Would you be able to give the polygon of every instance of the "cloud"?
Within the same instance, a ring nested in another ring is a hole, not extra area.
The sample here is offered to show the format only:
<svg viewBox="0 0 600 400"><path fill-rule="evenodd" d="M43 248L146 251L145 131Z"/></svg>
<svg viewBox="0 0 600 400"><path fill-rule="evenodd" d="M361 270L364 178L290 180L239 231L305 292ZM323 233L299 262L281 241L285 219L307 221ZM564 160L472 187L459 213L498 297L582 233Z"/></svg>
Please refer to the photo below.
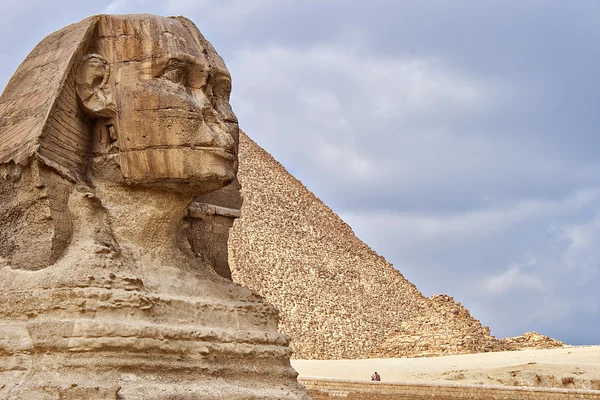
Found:
<svg viewBox="0 0 600 400"><path fill-rule="evenodd" d="M0 59L4 62L0 63L0 90L2 90L18 66L37 43L49 34L65 26L83 19L94 14L102 13L104 9L103 4L70 0L61 0L59 7L56 2L50 2L43 0L26 0L22 1L2 1L2 13L0 13L0 34L4 39L0 48ZM60 12L56 11L60 7Z"/></svg>
<svg viewBox="0 0 600 400"><path fill-rule="evenodd" d="M510 308L512 320L508 320L507 324L525 326L527 331L536 326L547 334L555 335L573 343L592 343L593 338L577 332L570 332L564 325L566 320L582 329L585 325L594 326L600 322L600 310L597 297L597 287L600 282L600 259L597 254L597 249L600 242L600 220L597 216L591 221L580 223L569 222L569 218L554 224L544 245L535 249L527 248L527 255L521 254L521 259L529 257L524 263L511 265L501 274L493 275L483 280L482 290L478 295L497 313L505 312ZM500 310L493 297L503 300L504 310ZM598 214L599 206L597 200L589 210Z"/></svg>
<svg viewBox="0 0 600 400"><path fill-rule="evenodd" d="M365 49L329 44L299 49L271 46L267 48L247 48L237 53L231 63L230 68L238 72L238 78L244 86L237 91L262 93L269 90L284 90L297 87L317 93L325 93L331 97L346 89L352 96L344 99L344 104L360 108L371 115L399 120L405 120L416 117L431 116L432 109L439 107L438 112L476 111L489 106L499 92L489 82L473 80L461 75L438 59L409 57L381 58L369 54ZM334 110L321 108L322 103L309 103L312 112L342 112L340 106ZM369 94L361 99L360 94Z"/></svg>
<svg viewBox="0 0 600 400"><path fill-rule="evenodd" d="M511 204L497 205L481 209L470 209L466 211L449 214L443 213L421 214L414 212L392 212L375 210L368 212L342 214L345 219L361 226L373 224L380 228L388 225L402 228L412 240L447 240L452 238L471 239L484 236L490 236L498 232L511 229L521 224L542 219L548 221L554 218L560 218L582 208L596 203L600 198L600 188L576 191L563 199L552 200L546 199L525 199ZM585 228L577 227L570 227L569 234L578 237L580 241L585 240Z"/></svg>
<svg viewBox="0 0 600 400"><path fill-rule="evenodd" d="M213 20L215 24L222 24L235 27L243 24L247 19L255 16L259 13L278 7L281 3L275 0L227 0L223 1L205 0L170 0L165 2L157 2L164 4L168 12L174 14L193 12L197 15L202 13L208 16Z"/></svg>
<svg viewBox="0 0 600 400"><path fill-rule="evenodd" d="M140 0L112 0L109 4L105 9L105 13L110 14L128 13L130 9L140 6L147 5L152 1Z"/></svg>
<svg viewBox="0 0 600 400"><path fill-rule="evenodd" d="M484 286L487 291L494 295L504 294L516 288L521 289L531 290L535 292L544 289L543 282L536 275L523 271L522 267L517 265L511 267L501 274L493 276L487 279Z"/></svg>
<svg viewBox="0 0 600 400"><path fill-rule="evenodd" d="M509 89L492 80L469 79L439 59L407 57L378 57L363 49L333 44L322 44L306 48L286 48L279 46L245 49L234 54L227 63L234 77L233 105L243 127L287 166L292 165L301 179L311 180L325 171L336 183L339 198L358 199L351 206L365 201L364 194L383 189L380 197L394 197L398 191L415 192L416 187L431 186L445 178L455 184L460 177L477 175L480 184L486 185L490 175L485 169L495 173L498 157L530 159L529 155L515 153L514 149L491 141L482 133L470 131L458 132L451 128L462 118L484 116L500 103L509 101ZM496 180L507 180L501 176L491 176ZM484 180L481 172L488 173Z"/></svg>

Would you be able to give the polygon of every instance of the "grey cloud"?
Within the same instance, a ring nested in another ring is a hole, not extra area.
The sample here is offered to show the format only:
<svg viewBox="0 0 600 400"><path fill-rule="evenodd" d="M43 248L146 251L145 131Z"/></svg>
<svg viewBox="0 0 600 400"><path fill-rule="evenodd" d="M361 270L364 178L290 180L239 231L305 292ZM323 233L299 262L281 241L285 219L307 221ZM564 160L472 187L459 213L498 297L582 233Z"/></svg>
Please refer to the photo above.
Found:
<svg viewBox="0 0 600 400"><path fill-rule="evenodd" d="M105 5L101 3L76 1L77 0L63 0L59 2L51 2L43 0L34 0L12 1L4 0L0 2L2 9L0 14L0 34L4 39L0 47L0 57L3 61L0 65L0 89L4 88L14 71L36 44L49 34L67 25L83 19L91 15L102 13Z"/></svg>
<svg viewBox="0 0 600 400"><path fill-rule="evenodd" d="M366 206L446 208L485 205L491 197L506 201L525 196L541 196L575 189L583 183L597 184L597 177L585 172L595 164L582 166L557 159L552 152L548 155L524 126L517 132L496 133L497 127L485 123L506 110L506 105L521 101L516 94L495 81L473 80L444 66L431 67L429 61L414 58L378 59L364 51L336 46L326 46L303 49L286 49L278 46L265 49L244 50L229 61L229 67L237 78L234 104L241 121L259 142L264 137L273 152L287 165L295 165L309 158L313 162L294 167L300 178L316 182L314 187L342 211ZM318 182L322 169L330 171L328 181ZM327 191L331 179L336 180L335 191ZM391 112L381 112L379 105L390 108ZM473 126L472 118L480 121L479 126Z"/></svg>

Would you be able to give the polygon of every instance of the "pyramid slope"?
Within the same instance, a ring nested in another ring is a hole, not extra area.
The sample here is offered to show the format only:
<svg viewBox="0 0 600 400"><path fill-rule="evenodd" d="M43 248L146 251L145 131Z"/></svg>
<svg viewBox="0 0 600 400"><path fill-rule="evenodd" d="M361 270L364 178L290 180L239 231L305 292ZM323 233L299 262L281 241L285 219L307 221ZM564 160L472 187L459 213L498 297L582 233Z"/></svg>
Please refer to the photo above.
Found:
<svg viewBox="0 0 600 400"><path fill-rule="evenodd" d="M355 236L351 228L270 155L241 132L239 177L244 198L241 218L235 222L229 236L229 261L233 279L259 293L280 310L280 330L291 336L295 359L349 359L374 357L426 356L500 350L504 347L461 305L448 296L425 297L388 262Z"/></svg>

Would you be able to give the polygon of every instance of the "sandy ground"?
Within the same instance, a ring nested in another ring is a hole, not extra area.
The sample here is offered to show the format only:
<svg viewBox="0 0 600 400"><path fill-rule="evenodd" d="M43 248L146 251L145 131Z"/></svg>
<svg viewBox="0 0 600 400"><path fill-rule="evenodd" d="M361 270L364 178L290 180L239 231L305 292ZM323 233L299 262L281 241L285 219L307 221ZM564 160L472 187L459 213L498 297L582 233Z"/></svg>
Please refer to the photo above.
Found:
<svg viewBox="0 0 600 400"><path fill-rule="evenodd" d="M372 359L348 360L292 360L292 365L299 373L301 377L325 377L355 380L369 380L372 373L377 370L384 382L410 382L421 383L442 382L451 383L567 388L574 388L600 390L600 346L582 346L545 350L530 350L462 355L430 358Z"/></svg>

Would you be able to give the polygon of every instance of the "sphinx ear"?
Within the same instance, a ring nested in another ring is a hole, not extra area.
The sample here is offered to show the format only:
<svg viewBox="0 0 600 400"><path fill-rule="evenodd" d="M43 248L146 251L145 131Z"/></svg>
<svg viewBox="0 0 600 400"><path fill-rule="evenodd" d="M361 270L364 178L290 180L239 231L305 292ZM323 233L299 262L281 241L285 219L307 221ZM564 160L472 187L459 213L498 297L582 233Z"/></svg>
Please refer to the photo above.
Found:
<svg viewBox="0 0 600 400"><path fill-rule="evenodd" d="M101 56L97 54L88 54L80 61L75 75L76 91L85 112L92 117L103 117L105 118L114 117L116 113L112 93L107 83L110 75L110 66L106 60Z"/></svg>

